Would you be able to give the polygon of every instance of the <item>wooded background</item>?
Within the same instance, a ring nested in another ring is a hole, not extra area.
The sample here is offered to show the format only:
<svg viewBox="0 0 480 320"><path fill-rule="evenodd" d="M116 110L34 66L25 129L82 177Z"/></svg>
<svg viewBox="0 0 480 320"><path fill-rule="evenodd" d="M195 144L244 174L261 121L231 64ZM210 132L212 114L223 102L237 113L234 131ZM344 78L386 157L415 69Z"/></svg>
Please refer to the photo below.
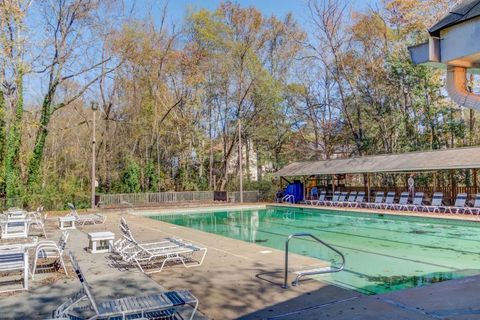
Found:
<svg viewBox="0 0 480 320"><path fill-rule="evenodd" d="M170 21L167 2L151 9L161 11L139 19L132 8L117 0L0 0L0 197L45 200L57 197L63 200L84 195L87 203L90 184L92 101L99 104L97 115L97 175L100 193L129 192L238 189L238 122L241 118L245 173L256 169L258 182L246 175L245 189L274 189L270 173L290 162L477 145L480 135L475 112L458 107L446 97L443 72L411 64L406 47L427 40L427 29L456 3L448 0L385 0L373 8L358 13L346 1L312 0L305 3L306 16L300 23L296 16L266 16L254 7L245 7L233 2L221 2L215 11L199 10L190 12L184 21ZM460 183L469 184L469 172L457 172L455 178ZM396 179L384 177L385 182L396 184ZM470 89L475 90L475 80L472 76Z"/></svg>

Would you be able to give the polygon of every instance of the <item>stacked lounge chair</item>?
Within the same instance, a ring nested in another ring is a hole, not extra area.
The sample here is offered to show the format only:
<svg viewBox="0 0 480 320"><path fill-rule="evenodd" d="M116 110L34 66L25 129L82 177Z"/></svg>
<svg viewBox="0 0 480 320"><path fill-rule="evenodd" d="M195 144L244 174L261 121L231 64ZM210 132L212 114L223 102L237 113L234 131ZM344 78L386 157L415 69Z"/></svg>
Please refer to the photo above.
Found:
<svg viewBox="0 0 480 320"><path fill-rule="evenodd" d="M69 215L75 217L76 221L79 225L92 224L102 224L106 221L106 216L103 215L98 213L86 214L79 215L77 211L75 206L71 203L68 203L68 207L72 210L71 211Z"/></svg>
<svg viewBox="0 0 480 320"><path fill-rule="evenodd" d="M124 218L122 217L120 227L123 238L114 243L114 251L126 262L137 266L142 272L147 274L161 272L166 264L170 262L180 262L187 268L201 266L207 253L207 248L198 246L181 239L169 237L162 239L162 241L150 243L141 243L136 240ZM194 255L199 255L198 259L195 259Z"/></svg>
<svg viewBox="0 0 480 320"><path fill-rule="evenodd" d="M178 314L179 309L187 305L192 306L192 310L189 320L193 319L198 306L198 299L187 290L182 290L156 293L158 294L139 296L133 296L99 302L95 299L79 265L72 253L70 251L70 258L74 269L78 279L82 285L82 289L71 297L53 312L53 319L60 319L97 320L116 319L185 319Z"/></svg>

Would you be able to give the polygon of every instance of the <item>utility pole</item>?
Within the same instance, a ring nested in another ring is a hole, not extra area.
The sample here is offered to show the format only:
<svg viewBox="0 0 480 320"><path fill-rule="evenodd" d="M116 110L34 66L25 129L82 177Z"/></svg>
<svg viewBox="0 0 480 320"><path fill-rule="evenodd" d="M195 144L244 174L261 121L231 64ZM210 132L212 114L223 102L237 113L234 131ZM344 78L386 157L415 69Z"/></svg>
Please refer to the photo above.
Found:
<svg viewBox="0 0 480 320"><path fill-rule="evenodd" d="M91 180L91 209L95 208L95 204L96 184L96 130L96 112L98 108L98 103L94 102L91 102L91 108L93 112L92 131L92 148L91 175L92 173Z"/></svg>
<svg viewBox="0 0 480 320"><path fill-rule="evenodd" d="M243 203L243 168L242 164L243 160L242 151L241 129L241 121L239 117L238 122L238 128L239 144L238 149L239 167L239 171L240 175L239 178L240 198L240 203Z"/></svg>

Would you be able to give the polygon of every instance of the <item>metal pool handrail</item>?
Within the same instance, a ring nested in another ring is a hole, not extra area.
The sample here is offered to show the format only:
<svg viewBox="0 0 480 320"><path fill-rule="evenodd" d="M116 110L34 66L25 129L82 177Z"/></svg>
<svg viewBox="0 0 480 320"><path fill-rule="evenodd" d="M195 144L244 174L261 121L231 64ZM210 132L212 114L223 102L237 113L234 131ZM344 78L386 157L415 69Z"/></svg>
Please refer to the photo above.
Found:
<svg viewBox="0 0 480 320"><path fill-rule="evenodd" d="M299 272L292 284L294 286L298 285L298 283L301 277L308 275L322 274L339 272L343 270L345 266L345 256L339 251L330 245L313 235L309 233L298 233L289 235L285 243L285 266L284 283L282 288L287 289L288 287L288 261L289 247L289 243L292 238L309 237L313 239L336 253L341 257L342 261L340 267L332 267L324 268L324 270L319 271L318 269L316 270L301 272Z"/></svg>
<svg viewBox="0 0 480 320"><path fill-rule="evenodd" d="M282 203L283 202L295 203L295 196L290 194L289 195L285 195L282 199Z"/></svg>

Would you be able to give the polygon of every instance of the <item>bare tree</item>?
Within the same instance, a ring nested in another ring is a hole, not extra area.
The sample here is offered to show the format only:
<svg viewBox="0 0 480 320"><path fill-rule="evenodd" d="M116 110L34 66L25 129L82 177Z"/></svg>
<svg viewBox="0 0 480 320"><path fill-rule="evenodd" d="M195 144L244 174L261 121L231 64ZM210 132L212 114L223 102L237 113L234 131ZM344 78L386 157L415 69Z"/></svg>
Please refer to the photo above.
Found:
<svg viewBox="0 0 480 320"><path fill-rule="evenodd" d="M83 96L91 86L101 79L104 75L112 72L122 63L114 60L110 56L106 57L100 54L102 46L101 41L105 38L97 35L101 28L96 28L97 24L96 15L101 8L102 2L98 0L54 0L41 3L39 8L42 13L48 33L42 53L46 57L40 57L37 72L43 75L48 83L41 107L39 126L36 136L33 153L28 164L28 186L31 187L38 183L40 167L43 157L46 139L48 135L51 116L58 110L69 105Z"/></svg>

